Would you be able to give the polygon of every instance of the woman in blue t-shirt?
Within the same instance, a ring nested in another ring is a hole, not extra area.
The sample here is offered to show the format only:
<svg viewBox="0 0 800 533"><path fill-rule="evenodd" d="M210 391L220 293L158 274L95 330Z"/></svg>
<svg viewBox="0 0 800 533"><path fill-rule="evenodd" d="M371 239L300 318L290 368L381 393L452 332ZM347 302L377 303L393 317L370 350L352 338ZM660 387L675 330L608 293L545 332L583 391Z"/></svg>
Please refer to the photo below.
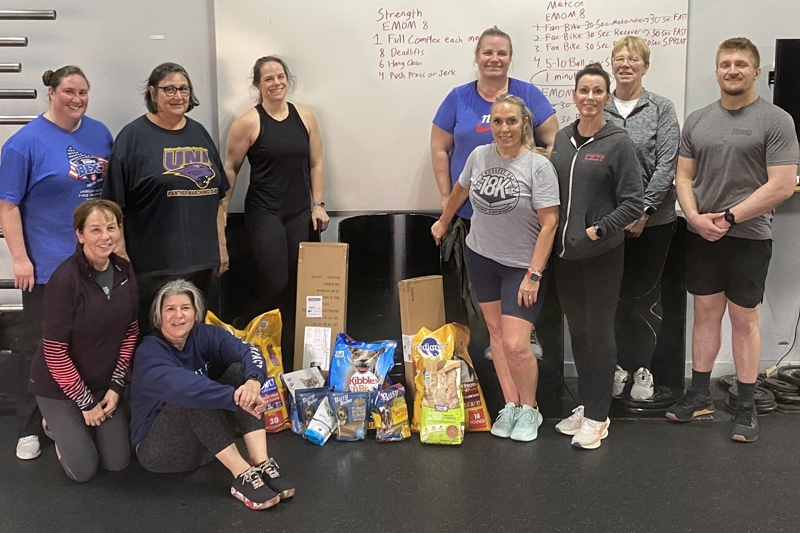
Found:
<svg viewBox="0 0 800 533"><path fill-rule="evenodd" d="M56 267L75 252L76 236L72 228L72 215L75 208L84 201L99 197L105 179L112 142L112 135L102 123L85 116L89 100L89 83L79 66L67 65L55 71L48 70L41 76L50 97L48 110L15 133L3 146L0 158L0 224L13 261L15 287L22 290L23 314L20 350L22 357L18 378L17 407L18 442L16 452L18 458L28 460L40 456L41 417L34 396L27 391L30 364L41 338L42 306L45 285Z"/></svg>

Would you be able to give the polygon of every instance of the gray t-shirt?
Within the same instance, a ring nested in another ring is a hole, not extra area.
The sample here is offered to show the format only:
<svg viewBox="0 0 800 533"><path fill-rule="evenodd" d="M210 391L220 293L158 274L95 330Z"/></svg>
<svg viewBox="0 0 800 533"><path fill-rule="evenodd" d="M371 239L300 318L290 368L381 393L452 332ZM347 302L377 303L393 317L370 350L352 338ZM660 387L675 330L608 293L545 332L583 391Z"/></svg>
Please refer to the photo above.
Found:
<svg viewBox="0 0 800 533"><path fill-rule="evenodd" d="M528 269L541 226L536 210L560 204L558 181L554 168L546 157L527 150L517 158L505 159L498 155L495 143L478 147L470 154L459 180L460 185L469 190L469 197L474 209L470 232L465 243L476 253L506 266Z"/></svg>
<svg viewBox="0 0 800 533"><path fill-rule="evenodd" d="M682 132L679 156L696 160L696 171L692 186L699 214L720 212L739 204L768 181L767 167L772 166L798 164L800 149L792 117L785 111L759 97L756 101L738 110L726 110L719 100L693 113L687 118ZM736 225L728 231L727 236L759 240L772 239L771 223L775 211L771 211L763 215Z"/></svg>
<svg viewBox="0 0 800 533"><path fill-rule="evenodd" d="M113 266L109 263L108 267L103 271L99 271L93 268L91 274L92 279L99 285L108 299L111 299L111 287L112 289L114 275Z"/></svg>

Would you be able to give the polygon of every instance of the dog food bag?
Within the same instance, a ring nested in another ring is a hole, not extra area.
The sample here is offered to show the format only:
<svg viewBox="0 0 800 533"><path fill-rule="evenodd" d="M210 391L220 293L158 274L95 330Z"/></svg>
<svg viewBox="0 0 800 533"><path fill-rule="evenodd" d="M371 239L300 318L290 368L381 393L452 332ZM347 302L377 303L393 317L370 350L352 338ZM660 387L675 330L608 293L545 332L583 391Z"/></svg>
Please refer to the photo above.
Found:
<svg viewBox="0 0 800 533"><path fill-rule="evenodd" d="M394 353L398 344L394 341L383 341L375 343L368 343L355 341L345 334L340 333L337 337L334 347L334 352L331 365L329 385L333 386L335 392L367 392L378 390L383 382L394 363Z"/></svg>
<svg viewBox="0 0 800 533"><path fill-rule="evenodd" d="M405 399L405 389L400 383L390 387L373 393L372 414L372 419L376 433L376 441L383 442L401 441L411 436L408 419L408 411Z"/></svg>
<svg viewBox="0 0 800 533"><path fill-rule="evenodd" d="M344 441L349 441L364 440L366 435L367 427L367 420L370 414L370 392L356 392L342 393L334 392L329 395L329 400L336 419L337 429L337 440Z"/></svg>
<svg viewBox="0 0 800 533"><path fill-rule="evenodd" d="M332 391L332 387L320 387L316 388L295 390L294 399L292 403L292 431L303 436L305 431L310 423L323 399Z"/></svg>
<svg viewBox="0 0 800 533"><path fill-rule="evenodd" d="M320 446L324 445L336 427L336 419L329 403L329 395L326 395L322 400L314 416L305 431L304 436L311 442Z"/></svg>
<svg viewBox="0 0 800 533"><path fill-rule="evenodd" d="M461 365L459 361L453 360L443 361L429 358L423 362L423 378L420 433L421 442L431 444L458 445L462 443L464 431L465 413L460 381L461 373Z"/></svg>
<svg viewBox="0 0 800 533"><path fill-rule="evenodd" d="M244 330L238 330L223 322L211 312L207 312L205 322L222 328L249 344L257 348L266 361L267 365L267 375L261 390L262 397L266 400L265 415L265 428L268 433L276 433L290 427L291 422L287 405L288 401L287 394L282 380L283 372L283 366L281 356L281 336L282 322L279 310L274 310L255 317Z"/></svg>
<svg viewBox="0 0 800 533"><path fill-rule="evenodd" d="M469 344L470 336L469 328L452 322L434 331L423 328L416 334L412 342L412 356L416 369L415 381L416 391L411 428L415 432L419 432L420 422L420 409L422 401L423 369L424 362L428 360L451 360L459 362L461 366L461 386L467 420L466 431L490 431L491 425L485 400L467 348Z"/></svg>

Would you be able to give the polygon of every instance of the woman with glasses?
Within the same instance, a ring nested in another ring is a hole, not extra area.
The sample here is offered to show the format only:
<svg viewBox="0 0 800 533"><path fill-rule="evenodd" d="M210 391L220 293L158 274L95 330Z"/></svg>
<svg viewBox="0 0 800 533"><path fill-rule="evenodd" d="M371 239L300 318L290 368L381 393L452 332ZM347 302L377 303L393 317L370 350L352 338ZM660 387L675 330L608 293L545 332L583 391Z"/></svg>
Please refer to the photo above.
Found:
<svg viewBox="0 0 800 533"><path fill-rule="evenodd" d="M109 176L104 188L104 196L121 205L125 216L122 250L126 249L135 270L139 287L139 322L143 335L149 332L147 316L156 293L166 282L180 278L188 279L208 297L214 268L219 276L227 270L228 261L224 229L225 222L220 205L229 187L218 151L206 129L185 115L200 103L194 93L191 80L183 67L174 63L163 63L154 69L150 75L144 97L148 112L124 127L117 137L110 158Z"/></svg>

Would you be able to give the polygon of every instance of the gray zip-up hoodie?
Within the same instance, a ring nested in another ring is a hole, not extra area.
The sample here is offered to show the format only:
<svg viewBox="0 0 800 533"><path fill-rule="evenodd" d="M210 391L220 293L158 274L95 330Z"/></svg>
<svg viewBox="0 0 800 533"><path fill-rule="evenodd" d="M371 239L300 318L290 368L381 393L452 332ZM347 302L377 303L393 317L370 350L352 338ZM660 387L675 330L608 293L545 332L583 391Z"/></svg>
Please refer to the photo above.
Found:
<svg viewBox="0 0 800 533"><path fill-rule="evenodd" d="M578 149L573 137L578 121L561 129L556 135L551 161L558 174L560 193L559 225L556 241L556 252L559 257L569 260L583 259L597 256L621 244L624 239L624 227L640 218L643 212L643 191L642 174L634 145L624 129L609 122ZM603 233L603 237L593 242L586 233L586 229L597 223Z"/></svg>
<svg viewBox="0 0 800 533"><path fill-rule="evenodd" d="M644 90L632 112L625 118L621 117L612 98L605 108L605 117L607 121L615 123L626 130L634 143L642 170L642 177L644 185L644 205L657 209L649 218L645 226L655 226L670 223L676 219L675 207L676 197L674 182L680 138L680 128L675 108L671 100L657 94Z"/></svg>

